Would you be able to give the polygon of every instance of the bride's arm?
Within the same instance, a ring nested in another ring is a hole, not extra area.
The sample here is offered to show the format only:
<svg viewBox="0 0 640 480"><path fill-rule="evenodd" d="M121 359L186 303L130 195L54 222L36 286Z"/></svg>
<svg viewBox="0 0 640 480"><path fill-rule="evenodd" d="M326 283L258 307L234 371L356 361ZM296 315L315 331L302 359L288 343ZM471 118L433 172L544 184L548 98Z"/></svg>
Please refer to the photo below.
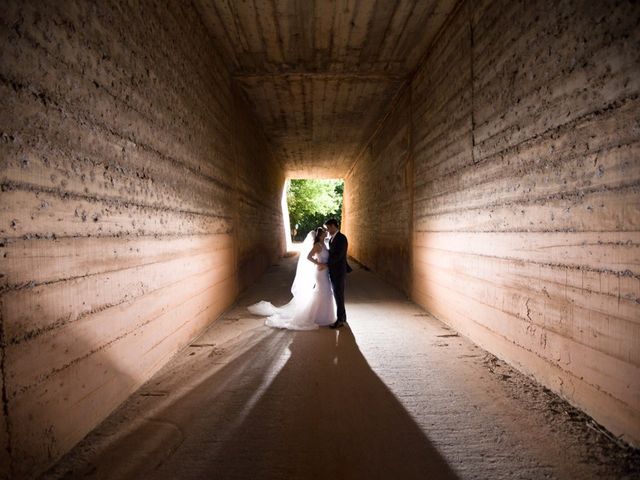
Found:
<svg viewBox="0 0 640 480"><path fill-rule="evenodd" d="M321 262L317 261L314 257L321 249L321 245L317 242L313 247L309 253L307 257L308 260L317 265L321 265Z"/></svg>

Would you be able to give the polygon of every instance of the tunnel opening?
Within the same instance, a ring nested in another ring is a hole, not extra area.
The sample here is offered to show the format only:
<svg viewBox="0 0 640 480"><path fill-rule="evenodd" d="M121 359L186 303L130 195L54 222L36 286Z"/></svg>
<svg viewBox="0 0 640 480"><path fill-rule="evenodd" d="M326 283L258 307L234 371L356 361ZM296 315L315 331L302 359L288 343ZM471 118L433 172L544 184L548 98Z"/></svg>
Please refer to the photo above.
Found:
<svg viewBox="0 0 640 480"><path fill-rule="evenodd" d="M297 251L308 233L318 227L323 226L326 220L333 217L341 224L342 218L344 187L344 179L293 178L286 180L282 197L283 224L287 245L287 251Z"/></svg>

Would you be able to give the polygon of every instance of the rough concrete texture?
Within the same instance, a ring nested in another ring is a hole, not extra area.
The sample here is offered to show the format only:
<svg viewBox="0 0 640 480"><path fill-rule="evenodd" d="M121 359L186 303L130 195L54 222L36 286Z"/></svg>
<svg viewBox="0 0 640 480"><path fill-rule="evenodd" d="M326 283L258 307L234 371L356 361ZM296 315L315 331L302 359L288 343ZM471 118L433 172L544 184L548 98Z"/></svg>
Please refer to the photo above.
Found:
<svg viewBox="0 0 640 480"><path fill-rule="evenodd" d="M264 136L249 114L243 94L232 87L232 82L194 8L182 3L131 5L121 2L9 2L3 2L0 24L0 172L1 304L2 326L2 416L0 430L2 473L22 476L43 470L84 436L175 353L206 328L282 250L281 238L258 233L281 221L279 199L284 179L281 166L271 158Z"/></svg>
<svg viewBox="0 0 640 480"><path fill-rule="evenodd" d="M640 5L636 2L544 2L483 1L461 3L440 33L395 109L409 110L390 114L347 178L345 221L354 254L366 265L403 287L388 271L405 269L406 245L411 245L411 297L440 319L590 414L624 441L640 444L640 197ZM375 153L395 136L401 138L408 127L410 152L391 146L389 152ZM409 196L398 188L408 164L412 166L412 190ZM386 228L393 232L393 240L386 239ZM407 239L407 222L413 226Z"/></svg>
<svg viewBox="0 0 640 480"><path fill-rule="evenodd" d="M349 253L360 262L406 292L411 291L411 253L413 170L411 150L410 97L408 90L403 90L388 116L381 124L367 147L359 157L347 175L343 206L344 230L349 239Z"/></svg>
<svg viewBox="0 0 640 480"><path fill-rule="evenodd" d="M640 441L640 36L640 3L627 1L395 1L187 2L37 2L4 0L0 22L0 382L0 463L3 474L28 475L48 467L225 310L281 251L280 197L285 174L337 176L348 172L344 219L356 258L405 291L438 318L589 413L624 441ZM394 395L381 393L374 409L384 422L418 443L408 456L423 455L440 465L425 418L417 430L394 399L428 398L431 363L416 367L422 347L445 364L457 354L453 344L432 351L428 337L415 336L393 350L412 352L405 365L407 384L393 385L392 372L379 365ZM331 350L319 332L317 348L306 337L268 332L246 341L268 351L251 350L238 366L271 375L260 363L290 338L300 338L291 354L304 360L282 379L287 384ZM362 392L384 392L362 361L392 332L389 319L354 325L355 338L344 355L360 367L346 375L363 375ZM497 457L516 472L544 473L531 458L554 433L555 419L532 444L509 443L517 457ZM457 473L475 427L466 436L452 421L436 432L451 441L441 452ZM380 458L390 458L365 439L378 437L352 403L348 410L360 423L346 422ZM224 388L244 382L241 373L211 386L223 396L220 410L236 404ZM449 418L471 409L456 410L457 393L450 404L434 398L438 415ZM243 447L229 436L228 454L241 459ZM408 329L431 328L427 317L414 317ZM283 429L298 439L304 434L284 416ZM309 427L301 403L292 417ZM354 308L375 317L375 309L356 303ZM496 430L512 432L496 413ZM321 393L336 394L322 376ZM473 452L488 456L484 440ZM336 437L323 429L318 440ZM199 453L182 450L175 459ZM300 358L298 344L311 355ZM431 448L419 439L427 432ZM311 402L306 390L297 398Z"/></svg>
<svg viewBox="0 0 640 480"><path fill-rule="evenodd" d="M304 332L277 331L264 326L262 319L249 316L245 306L264 298L286 303L296 258L290 258L270 270L256 286L249 289L236 306L164 368L43 478L176 478L272 479L349 478L411 479L415 478L604 479L640 475L640 456L606 437L592 420L441 323L377 277L359 268L348 277L348 308L350 328Z"/></svg>
<svg viewBox="0 0 640 480"><path fill-rule="evenodd" d="M391 100L413 72L455 5L456 0L353 0L346 2L319 0L276 1L272 2L194 0L213 39L223 52L227 67L252 100L255 114L265 129L277 156L284 161L289 178L323 177L334 178L343 177L385 113Z"/></svg>

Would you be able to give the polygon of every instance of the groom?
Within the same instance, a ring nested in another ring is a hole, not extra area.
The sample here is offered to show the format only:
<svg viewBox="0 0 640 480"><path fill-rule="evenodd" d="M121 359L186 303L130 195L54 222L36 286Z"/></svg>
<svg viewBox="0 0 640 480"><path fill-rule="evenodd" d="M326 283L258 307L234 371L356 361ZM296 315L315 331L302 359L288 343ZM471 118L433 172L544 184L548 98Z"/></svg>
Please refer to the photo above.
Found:
<svg viewBox="0 0 640 480"><path fill-rule="evenodd" d="M331 325L331 328L338 328L346 323L346 313L344 301L345 278L346 274L352 271L347 262L347 254L348 242L346 236L339 231L339 225L337 220L332 218L328 220L325 224L330 236L329 247L329 257L328 262L329 274L336 303L337 309L337 319L335 323Z"/></svg>

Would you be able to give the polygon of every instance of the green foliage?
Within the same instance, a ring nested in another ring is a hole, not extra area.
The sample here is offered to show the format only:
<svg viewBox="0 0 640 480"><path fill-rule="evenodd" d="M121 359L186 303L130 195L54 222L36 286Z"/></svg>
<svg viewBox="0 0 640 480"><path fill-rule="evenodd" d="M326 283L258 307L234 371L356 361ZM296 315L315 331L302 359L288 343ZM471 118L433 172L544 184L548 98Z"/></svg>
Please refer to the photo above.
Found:
<svg viewBox="0 0 640 480"><path fill-rule="evenodd" d="M335 218L341 221L344 180L308 179L293 179L290 183L287 193L287 201L289 209L290 223L293 239L297 241L303 240L308 232L321 225L329 218Z"/></svg>

